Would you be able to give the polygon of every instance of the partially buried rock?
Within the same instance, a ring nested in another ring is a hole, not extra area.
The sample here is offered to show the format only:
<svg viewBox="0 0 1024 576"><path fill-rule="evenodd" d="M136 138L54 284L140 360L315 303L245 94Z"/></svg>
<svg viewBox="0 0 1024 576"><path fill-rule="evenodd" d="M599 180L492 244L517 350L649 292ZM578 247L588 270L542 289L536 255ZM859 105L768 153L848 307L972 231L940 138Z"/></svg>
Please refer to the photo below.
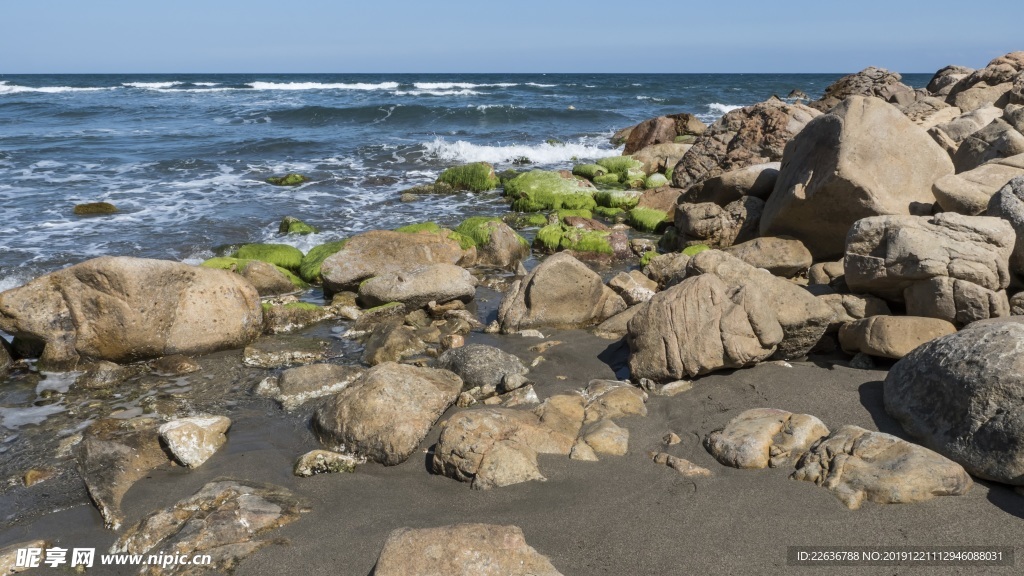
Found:
<svg viewBox="0 0 1024 576"><path fill-rule="evenodd" d="M79 216L102 215L107 215L116 213L120 210L114 205L107 202L96 202L92 203L88 203L75 205L73 212L74 214Z"/></svg>
<svg viewBox="0 0 1024 576"><path fill-rule="evenodd" d="M452 300L471 301L475 295L477 281L467 270L452 264L433 264L385 273L365 281L359 285L359 300L368 308L391 302L402 302L410 310L422 307L432 301L441 304Z"/></svg>
<svg viewBox="0 0 1024 576"><path fill-rule="evenodd" d="M916 349L894 365L884 381L883 396L886 411L901 424L906 432L926 446L961 464L974 476L1019 486L1024 484L1024 325L1008 321L993 321L975 324L959 332L933 340Z"/></svg>
<svg viewBox="0 0 1024 576"><path fill-rule="evenodd" d="M518 357L491 346L475 344L465 346L448 350L438 357L437 367L451 371L461 377L465 385L470 388L478 387L492 394L496 392L502 394L518 388L528 383L527 375L529 370Z"/></svg>
<svg viewBox="0 0 1024 576"><path fill-rule="evenodd" d="M828 428L816 417L805 414L796 414L782 410L767 408L746 410L732 420L723 430L713 432L705 439L705 447L723 465L738 468L755 468L778 467L793 463L821 438L829 434Z"/></svg>
<svg viewBox="0 0 1024 576"><path fill-rule="evenodd" d="M98 389L116 386L131 378L139 375L145 372L145 365L136 365L122 366L115 363L104 361L100 361L90 364L83 374L76 379L74 386L89 389Z"/></svg>
<svg viewBox="0 0 1024 576"><path fill-rule="evenodd" d="M894 359L902 358L921 345L937 338L956 332L956 327L949 322L941 319L904 316L873 316L845 324L839 331L839 340L844 351L850 354L862 353Z"/></svg>
<svg viewBox="0 0 1024 576"><path fill-rule="evenodd" d="M374 576L432 576L436 575L455 576L562 576L547 559L527 544L519 527L482 524L460 524L446 527L422 529L401 528L392 532L385 543L373 571Z"/></svg>
<svg viewBox="0 0 1024 576"><path fill-rule="evenodd" d="M850 509L858 509L865 500L883 504L920 502L939 496L964 495L974 483L966 471L958 464L930 450L910 443L888 434L870 431L854 426L843 426L816 444L798 462L792 478L811 482L829 489Z"/></svg>
<svg viewBox="0 0 1024 576"><path fill-rule="evenodd" d="M256 389L257 394L274 398L287 410L294 410L309 400L337 393L360 377L365 371L360 367L329 364L312 364L288 369L276 376L271 376L261 382Z"/></svg>
<svg viewBox="0 0 1024 576"><path fill-rule="evenodd" d="M158 430L160 437L178 462L190 468L198 467L211 457L227 440L226 433L231 424L230 418L222 416L196 416L176 420L162 424Z"/></svg>
<svg viewBox="0 0 1024 576"><path fill-rule="evenodd" d="M557 254L548 258L523 279L515 281L499 307L498 320L504 333L516 332L525 329L544 327L559 328L576 328L590 326L601 322L626 308L625 302L604 284L600 276L568 254Z"/></svg>
<svg viewBox="0 0 1024 576"><path fill-rule="evenodd" d="M317 411L313 420L314 428L322 442L345 453L367 458L389 466L403 463L415 450L439 416L453 404L462 388L462 380L450 371L416 367L392 363L384 363L369 370L358 380L348 386Z"/></svg>
<svg viewBox="0 0 1024 576"><path fill-rule="evenodd" d="M727 248L723 251L757 268L765 268L774 275L790 278L807 270L811 265L813 261L810 251L799 240L786 238L766 237L761 237Z"/></svg>
<svg viewBox="0 0 1024 576"><path fill-rule="evenodd" d="M273 541L259 538L266 533L295 521L306 509L304 504L291 492L281 487L253 482L219 478L205 485L195 494L168 508L152 513L130 528L113 544L109 553L143 555L157 551L171 555L176 554L190 558L198 554L211 556L211 564L197 567L176 564L166 568L157 564L145 566L140 573L153 576L174 574L229 573L245 558Z"/></svg>
<svg viewBox="0 0 1024 576"><path fill-rule="evenodd" d="M243 352L243 363L247 366L270 369L300 364L308 364L324 360L328 354L328 343L321 339L290 336L277 336L269 338L264 338L245 348Z"/></svg>
<svg viewBox="0 0 1024 576"><path fill-rule="evenodd" d="M183 355L170 355L150 361L149 366L153 373L159 376L179 376L189 374L201 370L201 366L189 358Z"/></svg>
<svg viewBox="0 0 1024 576"><path fill-rule="evenodd" d="M663 452L653 455L653 461L657 464L665 465L675 470L684 477L707 477L712 476L712 472L705 468L698 466L687 460Z"/></svg>
<svg viewBox="0 0 1024 576"><path fill-rule="evenodd" d="M325 450L313 450L299 457L294 466L293 472L295 476L308 477L319 474L338 473L353 473L359 460L351 456Z"/></svg>
<svg viewBox="0 0 1024 576"><path fill-rule="evenodd" d="M426 330L419 329L393 322L385 322L374 327L365 342L361 361L370 366L374 366L387 362L397 362L409 357L426 352L427 344L421 336Z"/></svg>
<svg viewBox="0 0 1024 576"><path fill-rule="evenodd" d="M143 477L151 470L170 462L160 444L158 433L159 420L140 417L128 420L107 419L99 420L86 429L78 452L78 471L84 482L91 498L101 513L106 527L118 530L124 518L121 509L121 502L124 495L135 482Z"/></svg>

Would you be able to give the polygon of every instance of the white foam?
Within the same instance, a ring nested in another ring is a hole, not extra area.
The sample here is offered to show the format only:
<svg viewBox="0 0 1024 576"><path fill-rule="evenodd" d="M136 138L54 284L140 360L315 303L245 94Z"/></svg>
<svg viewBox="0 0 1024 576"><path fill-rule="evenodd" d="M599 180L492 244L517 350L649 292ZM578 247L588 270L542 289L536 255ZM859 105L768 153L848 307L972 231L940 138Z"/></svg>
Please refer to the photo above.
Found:
<svg viewBox="0 0 1024 576"><path fill-rule="evenodd" d="M194 85L208 87L217 86L221 83L211 82L193 82Z"/></svg>
<svg viewBox="0 0 1024 576"><path fill-rule="evenodd" d="M434 140L423 144L426 155L448 162L488 162L493 164L510 163L514 158L527 157L535 164L557 164L585 158L599 158L618 154L619 150L581 143L522 145L517 144L492 146L475 144L463 141L450 142L439 137Z"/></svg>
<svg viewBox="0 0 1024 576"><path fill-rule="evenodd" d="M27 272L16 271L11 273L5 273L3 277L0 280L0 292L2 292L16 288L21 286L28 282L31 278Z"/></svg>
<svg viewBox="0 0 1024 576"><path fill-rule="evenodd" d="M713 113L717 113L723 115L734 110L742 108L744 106L737 105L733 105L717 103L712 103L708 105L709 110Z"/></svg>
<svg viewBox="0 0 1024 576"><path fill-rule="evenodd" d="M286 83L264 82L253 82L248 84L252 88L258 90L392 90L399 87L399 83L395 82L384 82L375 84L369 83L329 83L307 82L290 82Z"/></svg>
<svg viewBox="0 0 1024 576"><path fill-rule="evenodd" d="M167 82L136 82L124 83L121 85L128 87L144 89L164 89L183 84L183 82L177 81L171 81Z"/></svg>
<svg viewBox="0 0 1024 576"><path fill-rule="evenodd" d="M16 430L21 427L27 425L37 425L43 423L49 416L65 411L66 409L61 402L49 405L20 408L8 408L0 407L0 426L12 430Z"/></svg>
<svg viewBox="0 0 1024 576"><path fill-rule="evenodd" d="M414 87L420 90L439 90L468 89L494 87L513 87L519 85L516 83L498 83L486 84L464 83L459 83L455 82L451 83L439 82L434 83L424 82L413 83Z"/></svg>
<svg viewBox="0 0 1024 576"><path fill-rule="evenodd" d="M536 87L545 87L543 88L554 87L558 85L556 84L545 84L539 83L529 82L524 85Z"/></svg>
<svg viewBox="0 0 1024 576"><path fill-rule="evenodd" d="M451 96L474 95L482 94L481 92L469 89L462 89L458 90L420 90L398 91L393 92L394 95L399 96L406 96L404 95L415 96L427 95L436 96Z"/></svg>
<svg viewBox="0 0 1024 576"><path fill-rule="evenodd" d="M41 87L30 87L15 85L9 85L7 81L0 81L0 95L23 93L49 93L80 92L86 92L112 90L117 87L73 87L63 86Z"/></svg>
<svg viewBox="0 0 1024 576"><path fill-rule="evenodd" d="M637 96L636 99L639 100L648 100L656 102L665 102L665 99L661 98L654 97L648 96Z"/></svg>

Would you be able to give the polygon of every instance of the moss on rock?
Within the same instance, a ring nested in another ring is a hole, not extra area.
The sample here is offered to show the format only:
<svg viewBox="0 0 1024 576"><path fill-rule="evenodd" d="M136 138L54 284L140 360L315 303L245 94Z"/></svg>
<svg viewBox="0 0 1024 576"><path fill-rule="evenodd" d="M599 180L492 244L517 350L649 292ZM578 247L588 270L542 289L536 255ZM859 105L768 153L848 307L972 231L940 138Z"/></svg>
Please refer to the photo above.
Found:
<svg viewBox="0 0 1024 576"><path fill-rule="evenodd" d="M295 173L289 173L285 175L277 177L270 177L266 179L267 183L278 186L297 186L310 180L306 176Z"/></svg>
<svg viewBox="0 0 1024 576"><path fill-rule="evenodd" d="M343 239L338 241L330 242L312 248L302 259L299 268L299 276L307 282L312 283L319 281L320 271L322 263L330 256L341 250L347 241Z"/></svg>
<svg viewBox="0 0 1024 576"><path fill-rule="evenodd" d="M646 178L643 184L644 189L654 189L669 185L669 180L663 175L659 173L655 173Z"/></svg>
<svg viewBox="0 0 1024 576"><path fill-rule="evenodd" d="M592 210L596 205L589 184L574 178L566 178L556 172L535 170L520 175L505 184L505 194L513 200L511 209L523 212L534 212L561 209L581 209Z"/></svg>
<svg viewBox="0 0 1024 576"><path fill-rule="evenodd" d="M629 210L636 206L640 198L640 193L631 191L615 190L602 190L595 193L595 200L599 206L610 208L619 208L625 210Z"/></svg>
<svg viewBox="0 0 1024 576"><path fill-rule="evenodd" d="M283 244L246 244L239 247L238 251L231 256L241 259L259 260L293 271L298 270L304 256L300 250L292 246Z"/></svg>
<svg viewBox="0 0 1024 576"><path fill-rule="evenodd" d="M303 235L316 233L319 231L314 227L307 224L296 218L290 216L286 216L282 220L279 226L279 234L291 235L294 234Z"/></svg>
<svg viewBox="0 0 1024 576"><path fill-rule="evenodd" d="M613 208L611 207L599 206L594 210L594 214L595 214L604 218L613 219L621 215L627 214L622 208L615 207Z"/></svg>
<svg viewBox="0 0 1024 576"><path fill-rule="evenodd" d="M222 257L214 257L203 262L199 266L210 268L232 271L242 275L251 262L260 259L248 258ZM309 286L305 281L291 271L276 264L275 268L284 276L298 289L304 289Z"/></svg>
<svg viewBox="0 0 1024 576"><path fill-rule="evenodd" d="M668 224L668 214L660 210L645 208L635 208L629 211L628 221L631 227L644 232L656 232Z"/></svg>
<svg viewBox="0 0 1024 576"><path fill-rule="evenodd" d="M533 245L540 250L551 253L564 250L593 253L610 254L614 252L608 237L610 232L604 231L584 230L559 224L551 224L539 230Z"/></svg>
<svg viewBox="0 0 1024 576"><path fill-rule="evenodd" d="M73 213L80 216L97 215L106 215L116 213L120 210L114 205L107 202L95 202L79 204L74 206Z"/></svg>
<svg viewBox="0 0 1024 576"><path fill-rule="evenodd" d="M456 227L454 231L473 240L475 246L483 246L491 243L491 236L493 232L493 227L488 224L492 222L501 222L501 219L497 217L487 217L480 216L467 218Z"/></svg>
<svg viewBox="0 0 1024 576"><path fill-rule="evenodd" d="M653 259L659 255L656 250L650 250L642 254L640 258L640 266L644 267L648 266Z"/></svg>
<svg viewBox="0 0 1024 576"><path fill-rule="evenodd" d="M680 252L688 256L694 256L699 253L710 249L709 245L700 244L692 245L687 247Z"/></svg>
<svg viewBox="0 0 1024 576"><path fill-rule="evenodd" d="M435 183L446 184L459 191L467 190L477 192L491 190L497 188L500 182L491 165L484 162L478 162L449 168L443 171Z"/></svg>
<svg viewBox="0 0 1024 576"><path fill-rule="evenodd" d="M573 167L572 172L573 175L584 177L591 180L598 176L603 175L608 173L608 170L604 167L597 164L578 164Z"/></svg>
<svg viewBox="0 0 1024 576"><path fill-rule="evenodd" d="M596 164L607 169L609 173L613 173L625 176L632 171L642 171L643 167L643 163L635 159L631 156L614 156L597 160Z"/></svg>
<svg viewBox="0 0 1024 576"><path fill-rule="evenodd" d="M443 230L439 225L434 222L423 222L408 225L397 228L395 232L411 234L420 233L439 233Z"/></svg>

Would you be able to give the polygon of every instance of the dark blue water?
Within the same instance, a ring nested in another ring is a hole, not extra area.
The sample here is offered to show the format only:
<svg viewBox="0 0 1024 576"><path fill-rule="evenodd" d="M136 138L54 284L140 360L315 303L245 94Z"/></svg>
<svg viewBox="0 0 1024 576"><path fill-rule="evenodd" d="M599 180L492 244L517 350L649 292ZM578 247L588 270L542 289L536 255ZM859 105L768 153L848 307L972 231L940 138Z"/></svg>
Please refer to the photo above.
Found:
<svg viewBox="0 0 1024 576"><path fill-rule="evenodd" d="M727 110L799 89L816 98L836 75L260 75L78 75L0 76L0 208L6 224L0 231L0 290L15 286L41 273L103 254L131 255L192 261L210 256L215 245L276 239L277 222L285 215L297 216L322 229L322 234L287 241L304 248L360 231L426 220L454 223L467 214L501 212L505 206L495 194L435 198L404 204L397 201L401 189L431 181L448 165L483 160L505 169L513 158L526 156L541 167L569 167L571 163L620 153L607 140L613 131L655 115L690 112L711 123ZM103 200L116 204L122 211L112 217L82 218L71 215L74 203ZM297 189L273 187L262 182L267 176L300 171L314 181ZM907 76L904 81L917 87L927 83L928 76Z"/></svg>

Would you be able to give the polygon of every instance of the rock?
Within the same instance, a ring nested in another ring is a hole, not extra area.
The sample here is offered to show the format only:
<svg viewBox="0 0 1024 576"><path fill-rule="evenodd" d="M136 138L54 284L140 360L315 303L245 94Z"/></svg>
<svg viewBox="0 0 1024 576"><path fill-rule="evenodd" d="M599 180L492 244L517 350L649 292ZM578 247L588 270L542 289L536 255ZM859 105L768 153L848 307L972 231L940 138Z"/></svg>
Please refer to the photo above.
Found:
<svg viewBox="0 0 1024 576"><path fill-rule="evenodd" d="M974 69L955 65L951 65L943 68L936 72L928 84L926 88L930 93L938 95L946 95L955 83L975 71Z"/></svg>
<svg viewBox="0 0 1024 576"><path fill-rule="evenodd" d="M251 283L262 297L273 296L292 293L309 286L287 269L259 260L232 258L234 257L215 257L203 262L200 266L204 268L210 268L230 271L240 275Z"/></svg>
<svg viewBox="0 0 1024 576"><path fill-rule="evenodd" d="M392 231L371 231L350 238L340 250L325 258L321 266L320 273L323 279L325 290L332 293L348 289L357 289L360 282L373 277L396 272L407 271L420 266L432 264L452 264L459 265L475 258L475 249L468 251L463 249L457 241L450 238L447 232L442 231L435 233L428 230L420 233L408 233Z"/></svg>
<svg viewBox="0 0 1024 576"><path fill-rule="evenodd" d="M1024 325L1014 322L977 323L957 333L933 340L916 349L894 365L884 381L883 396L886 411L899 422L905 431L924 445L964 466L972 475L1013 485L1024 485L1024 380L1024 354Z"/></svg>
<svg viewBox="0 0 1024 576"><path fill-rule="evenodd" d="M629 431L620 427L610 420L601 420L587 425L581 430L577 443L584 443L592 449L594 453L618 456L626 455L628 449Z"/></svg>
<svg viewBox="0 0 1024 576"><path fill-rule="evenodd" d="M446 184L456 191L464 191L481 192L497 188L500 183L492 165L485 162L477 162L460 166L452 167L443 171L436 180L436 184Z"/></svg>
<svg viewBox="0 0 1024 576"><path fill-rule="evenodd" d="M227 440L226 433L231 425L231 420L223 416L196 416L171 421L160 426L158 430L160 437L178 462L190 468L198 467L211 457Z"/></svg>
<svg viewBox="0 0 1024 576"><path fill-rule="evenodd" d="M413 453L439 416L453 404L463 386L462 379L448 371L402 365L388 362L371 368L363 376L336 395L314 414L313 426L321 441L341 452L367 458L389 466L402 463Z"/></svg>
<svg viewBox="0 0 1024 576"><path fill-rule="evenodd" d="M274 337L261 339L246 347L243 352L243 362L246 366L269 369L278 368L300 364L309 364L325 360L328 355L328 342L319 339L293 336L276 336Z"/></svg>
<svg viewBox="0 0 1024 576"><path fill-rule="evenodd" d="M894 107L878 99L853 96L826 115L812 121L787 147L776 188L766 204L760 222L760 233L764 236L791 236L803 241L816 259L833 258L842 254L847 231L854 222L867 217L886 214L907 215L934 202L931 183L954 170L948 156L920 127L915 125Z"/></svg>
<svg viewBox="0 0 1024 576"><path fill-rule="evenodd" d="M244 346L258 336L262 328L262 314L258 293L247 281L229 272L207 269L174 262L122 257L101 257L42 276L22 286L0 294L0 329L15 336L45 343L39 365L51 370L73 368L80 359L129 362L173 354L199 354Z"/></svg>
<svg viewBox="0 0 1024 576"><path fill-rule="evenodd" d="M397 362L409 357L423 353L427 348L427 344L420 336L422 332L413 327L389 322L385 322L374 327L365 343L361 361L370 366L374 366L388 362Z"/></svg>
<svg viewBox="0 0 1024 576"><path fill-rule="evenodd" d="M690 255L682 253L670 253L656 256L650 260L644 270L645 274L658 284L659 288L666 288L681 282L685 277L686 269L691 258Z"/></svg>
<svg viewBox="0 0 1024 576"><path fill-rule="evenodd" d="M906 106L898 107L909 119L922 128L926 130L938 125L953 121L961 115L962 111L958 107L948 105L943 99L932 97L924 97Z"/></svg>
<svg viewBox="0 0 1024 576"><path fill-rule="evenodd" d="M289 271L297 272L304 256L302 252L293 246L285 244L278 244L259 243L255 244L245 244L239 247L237 251L230 256L236 259L243 260L255 260L275 265Z"/></svg>
<svg viewBox="0 0 1024 576"><path fill-rule="evenodd" d="M948 175L937 180L933 185L933 192L939 204L944 211L955 212L971 216L984 214L993 196L1011 180L1018 176L1024 176L1024 153L1013 157L994 160L971 170L954 175Z"/></svg>
<svg viewBox="0 0 1024 576"><path fill-rule="evenodd" d="M645 191L638 196L635 208L655 211L664 213L666 215L663 219L669 222L673 222L675 217L675 213L679 198L682 190L666 186Z"/></svg>
<svg viewBox="0 0 1024 576"><path fill-rule="evenodd" d="M766 303L755 301L762 295L758 290L749 291L744 287L733 290L717 276L708 274L684 280L679 284L658 293L647 303L641 306L627 325L627 340L631 349L630 369L633 379L648 378L659 382L677 380L685 376L694 376L725 368L738 368L752 365L771 356L783 337L782 329Z"/></svg>
<svg viewBox="0 0 1024 576"><path fill-rule="evenodd" d="M299 457L294 465L293 474L300 477L308 477L319 474L338 473L342 472L353 473L359 461L351 456L325 450L313 450Z"/></svg>
<svg viewBox="0 0 1024 576"><path fill-rule="evenodd" d="M824 294L816 297L821 301L825 302L836 314L825 333L837 333L843 325L849 323L866 318L877 316L891 316L891 310L884 300L870 295L838 294Z"/></svg>
<svg viewBox="0 0 1024 576"><path fill-rule="evenodd" d="M577 328L590 326L601 322L626 308L624 301L602 282L601 277L569 254L559 253L546 259L523 279L515 281L499 307L498 318L503 333L511 333L526 329L543 327L558 328Z"/></svg>
<svg viewBox="0 0 1024 576"><path fill-rule="evenodd" d="M658 464L662 464L674 469L684 477L690 478L693 477L708 477L712 476L712 472L705 468L698 466L687 460L670 455L664 452L654 454L653 461Z"/></svg>
<svg viewBox="0 0 1024 576"><path fill-rule="evenodd" d="M838 290L841 287L845 287L845 278L844 259L832 262L820 262L812 265L808 270L808 275L809 285L826 285Z"/></svg>
<svg viewBox="0 0 1024 576"><path fill-rule="evenodd" d="M723 208L712 202L707 202L696 204L680 204L677 208L674 224L679 236L680 245L684 247L700 244L719 249L756 238L765 202L755 197L747 196L733 202Z"/></svg>
<svg viewBox="0 0 1024 576"><path fill-rule="evenodd" d="M118 208L113 204L106 202L95 202L91 203L76 204L73 210L74 215L81 216L106 215L113 214L119 212Z"/></svg>
<svg viewBox="0 0 1024 576"><path fill-rule="evenodd" d="M594 328L594 335L602 338L612 340L618 340L626 336L628 332L628 323L640 310L642 306L637 305L630 307L606 320Z"/></svg>
<svg viewBox="0 0 1024 576"><path fill-rule="evenodd" d="M629 382L609 380L591 380L584 392L584 401L583 408L584 412L583 423L588 424L611 419L633 416L647 416L646 403L648 399L647 393L633 386Z"/></svg>
<svg viewBox="0 0 1024 576"><path fill-rule="evenodd" d="M99 361L88 365L87 369L75 381L75 386L79 388L92 389L99 389L113 387L121 384L127 380L145 372L145 366L138 365L121 366L115 363L104 361Z"/></svg>
<svg viewBox="0 0 1024 576"><path fill-rule="evenodd" d="M986 211L986 215L1003 219L1010 224L1015 233L1015 240L1014 247L1009 260L1009 267L1015 284L1024 286L1024 176L1018 176L1001 188L991 199Z"/></svg>
<svg viewBox="0 0 1024 576"><path fill-rule="evenodd" d="M967 172L992 161L1024 154L1024 136L1018 129L1003 118L997 118L983 128L969 135L960 145L952 156L957 172Z"/></svg>
<svg viewBox="0 0 1024 576"><path fill-rule="evenodd" d="M682 201L690 203L712 202L721 206L725 206L746 196L752 196L766 201L773 191L781 166L781 162L770 162L768 163L751 165L716 176L692 187L683 195Z"/></svg>
<svg viewBox="0 0 1024 576"><path fill-rule="evenodd" d="M987 106L958 116L944 123L939 124L928 129L928 133L940 146L944 148L951 157L955 154L960 145L970 136L1002 116L1003 111L993 106Z"/></svg>
<svg viewBox="0 0 1024 576"><path fill-rule="evenodd" d="M320 275L322 264L328 257L341 250L348 241L344 239L319 245L309 250L300 262L299 273L300 278L306 282L311 283L320 282L321 278Z"/></svg>
<svg viewBox="0 0 1024 576"><path fill-rule="evenodd" d="M884 433L870 431L854 426L843 426L813 446L798 463L792 478L811 482L829 489L850 509L858 509L865 500L880 503L907 503L925 501L937 496L961 495L967 492L972 484L970 477L961 466L929 450Z"/></svg>
<svg viewBox="0 0 1024 576"><path fill-rule="evenodd" d="M772 275L766 271L749 265L721 251L707 250L694 256L688 266L688 276L711 273L721 278L729 288L758 289L761 293L750 301L751 305L755 302L764 302L770 307L783 331L783 339L778 344L774 358L783 360L800 358L807 354L819 340L834 317L833 310L799 285Z"/></svg>
<svg viewBox="0 0 1024 576"><path fill-rule="evenodd" d="M253 482L219 478L205 485L195 494L168 508L152 513L125 531L109 550L113 554L176 554L189 558L197 554L209 555L212 563L201 567L201 572L229 573L246 557L272 541L258 538L265 533L295 521L306 508L291 492L281 487ZM158 575L178 572L179 565L169 569L155 565L143 567L141 574ZM200 573L187 570L192 566L185 566L185 573Z"/></svg>
<svg viewBox="0 0 1024 576"><path fill-rule="evenodd" d="M0 337L0 378L6 376L11 368L14 362L10 354L7 349L7 342Z"/></svg>
<svg viewBox="0 0 1024 576"><path fill-rule="evenodd" d="M593 197L594 187L588 182L571 176L565 177L557 172L535 170L521 174L504 184L505 195L512 200L512 209L521 212L530 212L565 209L572 210L593 210L596 205Z"/></svg>
<svg viewBox="0 0 1024 576"><path fill-rule="evenodd" d="M268 377L259 384L256 391L260 395L272 397L281 404L283 408L290 411L297 408L309 400L337 393L360 377L365 371L360 367L329 364L311 364L284 370L280 375Z"/></svg>
<svg viewBox="0 0 1024 576"><path fill-rule="evenodd" d="M936 338L956 332L956 327L951 323L941 319L904 316L873 316L845 324L839 331L839 340L844 352L849 354L864 353L875 356L897 359L904 357L919 346Z"/></svg>
<svg viewBox="0 0 1024 576"><path fill-rule="evenodd" d="M170 355L150 361L149 366L151 371L158 376L180 376L196 372L201 370L201 366L189 358L183 355Z"/></svg>
<svg viewBox="0 0 1024 576"><path fill-rule="evenodd" d="M284 334L296 331L334 317L333 309L306 302L293 301L282 304L263 303L264 317L264 334Z"/></svg>
<svg viewBox="0 0 1024 576"><path fill-rule="evenodd" d="M319 233L318 229L292 216L285 216L281 221L279 225L278 233L284 235L305 235Z"/></svg>
<svg viewBox="0 0 1024 576"><path fill-rule="evenodd" d="M476 264L482 266L490 266L509 269L529 257L530 253L529 243L499 218L477 217L470 217L463 221L454 231L471 240L475 243L477 254Z"/></svg>
<svg viewBox="0 0 1024 576"><path fill-rule="evenodd" d="M965 216L953 213L942 213L932 217L884 216L864 219L857 222L850 231L845 262L845 279L852 291L870 293L894 302L906 302L908 315L941 318L959 324L988 317L1006 315L1008 307L1004 291L1009 283L1008 261L1013 248L1014 234L1009 224L998 218Z"/></svg>
<svg viewBox="0 0 1024 576"><path fill-rule="evenodd" d="M790 278L807 270L813 262L810 251L799 240L782 238L766 237L761 237L723 249L725 253L729 254L757 268L763 268L775 275Z"/></svg>
<svg viewBox="0 0 1024 576"><path fill-rule="evenodd" d="M1012 316L1024 316L1024 292L1016 294L1010 298L1009 302Z"/></svg>
<svg viewBox="0 0 1024 576"><path fill-rule="evenodd" d="M268 177L266 180L267 183L277 186L297 186L310 180L305 175L294 173L290 173L283 176Z"/></svg>
<svg viewBox="0 0 1024 576"><path fill-rule="evenodd" d="M728 112L698 137L693 146L676 165L673 171L673 185L685 189L711 178L743 167L781 160L786 143L802 130L806 124L821 113L802 104L788 104L776 98L767 101Z"/></svg>
<svg viewBox="0 0 1024 576"><path fill-rule="evenodd" d="M467 388L479 387L491 394L495 393L504 394L520 387L528 383L527 375L529 370L517 357L492 346L472 344L449 350L438 356L436 367L451 371L460 377Z"/></svg>
<svg viewBox="0 0 1024 576"><path fill-rule="evenodd" d="M869 67L857 73L844 76L826 88L825 93L819 100L808 103L809 107L825 112L832 110L850 96L873 97L886 101L891 101L895 98L905 97L913 92L912 88L900 82L901 75L881 68Z"/></svg>
<svg viewBox="0 0 1024 576"><path fill-rule="evenodd" d="M631 154L634 159L642 163L642 169L645 174L652 175L665 172L673 168L686 153L692 148L692 144L667 142L647 146Z"/></svg>
<svg viewBox="0 0 1024 576"><path fill-rule="evenodd" d="M431 300L440 304L457 299L468 303L475 295L477 281L467 270L452 264L433 264L415 267L410 269L385 273L365 281L359 285L359 300L365 307L372 307L391 302L401 302L409 309L423 308Z"/></svg>
<svg viewBox="0 0 1024 576"><path fill-rule="evenodd" d="M956 106L967 112L986 106L993 105L1000 108L1005 107L1009 102L1009 94L1013 86L1012 82L1006 82L991 86L983 83L978 83L971 87L958 91L959 86L954 86L946 101ZM970 77L963 79L966 81Z"/></svg>
<svg viewBox="0 0 1024 576"><path fill-rule="evenodd" d="M623 154L629 155L653 145L669 143L675 143L677 138L681 136L697 136L703 133L707 128L705 124L692 115L684 113L657 117L646 120L633 127L625 143Z"/></svg>
<svg viewBox="0 0 1024 576"><path fill-rule="evenodd" d="M169 462L168 457L161 447L157 430L160 423L153 418L139 417L128 420L106 419L98 420L87 428L79 445L78 460L78 471L84 482L91 498L99 510L107 528L118 530L124 519L121 509L122 498L131 486L150 471Z"/></svg>
<svg viewBox="0 0 1024 576"><path fill-rule="evenodd" d="M604 229L604 225L589 219L579 219L568 217L565 223L552 223L538 231L533 246L542 252L551 253L565 251L579 258L595 259L632 258L633 254L629 248L627 235L622 231L615 231ZM586 225L573 226L582 222L587 221Z"/></svg>
<svg viewBox="0 0 1024 576"><path fill-rule="evenodd" d="M724 429L713 432L705 439L705 447L722 465L746 469L786 466L795 462L819 439L829 434L828 428L816 417L805 414L795 414L787 411L769 408L758 408L745 411L730 421Z"/></svg>
<svg viewBox="0 0 1024 576"><path fill-rule="evenodd" d="M519 527L482 524L458 524L458 525L421 529L401 528L392 532L385 543L373 571L374 576L431 576L435 575L456 576L562 576L547 559L527 544Z"/></svg>
<svg viewBox="0 0 1024 576"><path fill-rule="evenodd" d="M633 306L648 301L654 295L658 288L657 283L649 279L639 271L634 270L627 273L622 271L614 277L608 282L608 286L614 290L626 302L627 306Z"/></svg>

